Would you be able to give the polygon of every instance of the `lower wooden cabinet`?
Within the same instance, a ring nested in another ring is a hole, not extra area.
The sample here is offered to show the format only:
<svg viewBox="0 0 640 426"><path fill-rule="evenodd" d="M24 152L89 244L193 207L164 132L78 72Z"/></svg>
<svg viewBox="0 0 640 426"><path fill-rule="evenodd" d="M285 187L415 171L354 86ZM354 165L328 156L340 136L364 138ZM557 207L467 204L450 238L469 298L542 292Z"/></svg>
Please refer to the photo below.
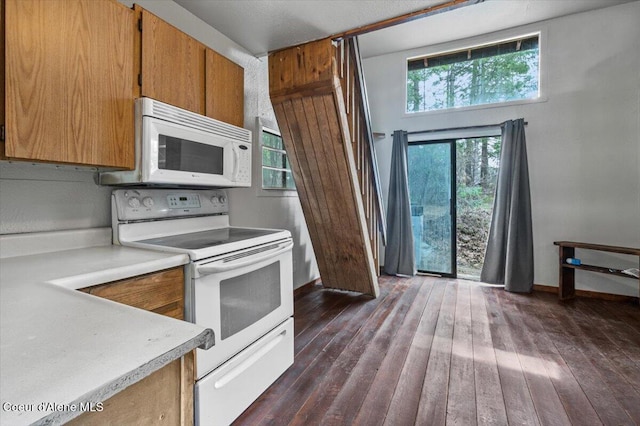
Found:
<svg viewBox="0 0 640 426"><path fill-rule="evenodd" d="M120 392L103 402L103 410L84 413L66 424L79 426L132 425L193 425L193 389L194 383L193 352L172 362L166 366Z"/></svg>
<svg viewBox="0 0 640 426"><path fill-rule="evenodd" d="M174 361L140 381L130 386L103 402L103 410L99 412L87 412L69 422L70 425L177 425L184 426L193 424L194 415L195 351L193 351ZM178 319L184 319L184 275L182 266L133 278L80 289L80 291L128 305L151 311Z"/></svg>
<svg viewBox="0 0 640 426"><path fill-rule="evenodd" d="M80 291L131 306L183 320L184 316L184 272L182 267L178 267L159 272L105 284L80 289Z"/></svg>

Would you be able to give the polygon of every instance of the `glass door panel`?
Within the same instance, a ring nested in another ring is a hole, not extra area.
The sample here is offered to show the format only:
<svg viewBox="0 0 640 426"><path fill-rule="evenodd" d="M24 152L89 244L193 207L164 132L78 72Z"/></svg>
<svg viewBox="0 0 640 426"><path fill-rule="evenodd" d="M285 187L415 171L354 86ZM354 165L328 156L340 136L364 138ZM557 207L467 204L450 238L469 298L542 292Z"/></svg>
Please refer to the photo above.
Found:
<svg viewBox="0 0 640 426"><path fill-rule="evenodd" d="M408 173L412 215L412 225L414 237L414 247L417 269L421 272L433 273L445 276L456 276L456 249L455 238L456 234L455 209L455 181L454 177L455 151L455 140L446 141L411 143L408 149Z"/></svg>
<svg viewBox="0 0 640 426"><path fill-rule="evenodd" d="M479 280L484 260L485 249L491 222L500 156L501 138L497 136L490 137L464 138L456 140L456 174L457 188L456 193L457 203L456 208L457 248L457 272L459 278Z"/></svg>

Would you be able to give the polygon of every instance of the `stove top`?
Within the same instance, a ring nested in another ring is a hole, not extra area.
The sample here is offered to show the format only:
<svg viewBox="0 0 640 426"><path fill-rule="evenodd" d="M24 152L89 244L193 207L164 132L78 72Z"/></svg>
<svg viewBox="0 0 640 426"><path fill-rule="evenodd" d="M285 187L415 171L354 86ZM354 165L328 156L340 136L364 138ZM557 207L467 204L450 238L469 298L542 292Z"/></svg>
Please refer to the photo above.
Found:
<svg viewBox="0 0 640 426"><path fill-rule="evenodd" d="M281 232L280 230L262 229L244 228L229 227L225 228L217 229L168 236L137 241L140 243L165 247L170 247L178 249L193 250L198 250L220 245L239 242L265 236L276 234Z"/></svg>

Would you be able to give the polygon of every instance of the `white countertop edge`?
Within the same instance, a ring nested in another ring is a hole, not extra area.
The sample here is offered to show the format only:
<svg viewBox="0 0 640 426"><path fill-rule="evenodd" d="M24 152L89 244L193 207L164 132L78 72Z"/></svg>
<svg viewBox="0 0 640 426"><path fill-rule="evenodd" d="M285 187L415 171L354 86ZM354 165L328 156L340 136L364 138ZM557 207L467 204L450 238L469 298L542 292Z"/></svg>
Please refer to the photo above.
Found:
<svg viewBox="0 0 640 426"><path fill-rule="evenodd" d="M146 260L139 264L123 266L109 269L105 269L89 273L49 280L43 284L51 284L73 290L126 279L139 276L158 272L171 268L183 266L189 263L189 259L188 255L182 254L167 254L167 257L162 258L155 260Z"/></svg>
<svg viewBox="0 0 640 426"><path fill-rule="evenodd" d="M214 345L214 332L210 329L206 329L198 335L181 345L142 365L126 374L75 400L68 403L69 406L78 406L82 403L92 402L95 403L102 402L143 379L196 348L208 349ZM80 411L60 411L51 413L33 423L34 426L41 425L48 425L64 423L84 413Z"/></svg>

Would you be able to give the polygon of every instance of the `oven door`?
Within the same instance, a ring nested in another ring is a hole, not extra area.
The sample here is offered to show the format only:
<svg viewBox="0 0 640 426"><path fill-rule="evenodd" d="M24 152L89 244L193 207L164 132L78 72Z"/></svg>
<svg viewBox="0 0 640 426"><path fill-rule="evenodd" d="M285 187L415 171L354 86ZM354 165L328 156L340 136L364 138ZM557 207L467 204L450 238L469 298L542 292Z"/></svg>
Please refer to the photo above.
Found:
<svg viewBox="0 0 640 426"><path fill-rule="evenodd" d="M146 183L157 183L187 185L214 186L233 186L235 177L238 169L237 158L239 154L233 141L221 136L151 117L144 116L142 124L142 161L141 180Z"/></svg>
<svg viewBox="0 0 640 426"><path fill-rule="evenodd" d="M216 346L207 351L198 350L197 359L197 377L200 378L232 357L293 315L292 240L287 239L196 262L192 266L192 284L191 305L193 312L187 318L199 325L213 329L216 337Z"/></svg>

